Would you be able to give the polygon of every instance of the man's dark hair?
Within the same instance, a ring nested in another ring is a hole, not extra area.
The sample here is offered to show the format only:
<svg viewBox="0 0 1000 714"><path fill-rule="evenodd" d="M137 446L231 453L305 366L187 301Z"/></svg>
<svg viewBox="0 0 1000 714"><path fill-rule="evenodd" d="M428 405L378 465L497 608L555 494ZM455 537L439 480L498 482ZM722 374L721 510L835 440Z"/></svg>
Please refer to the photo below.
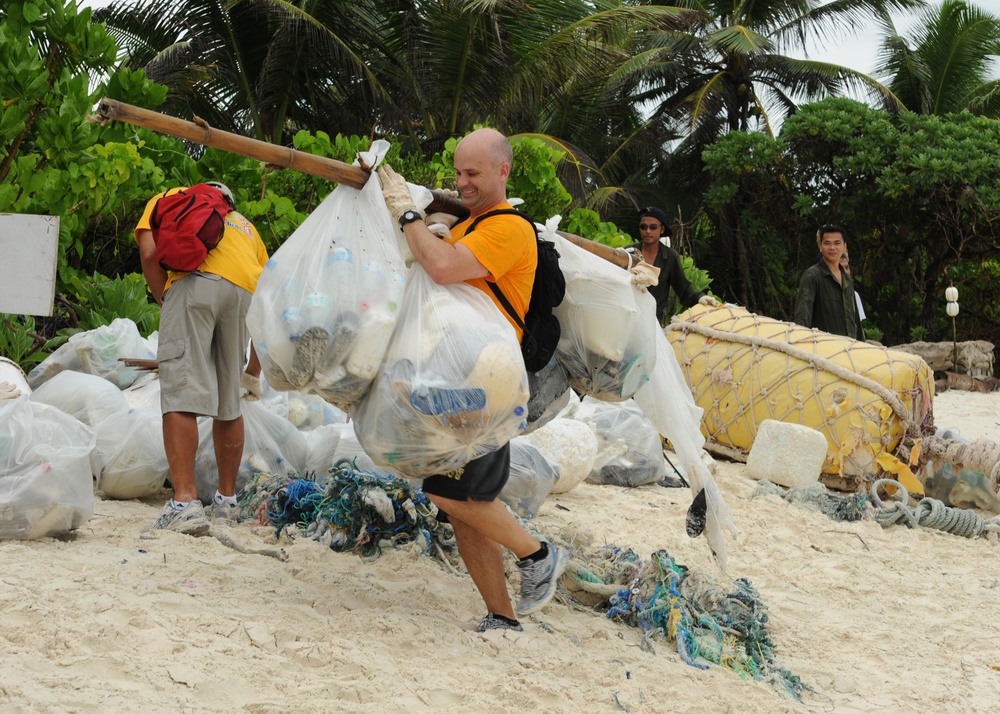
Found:
<svg viewBox="0 0 1000 714"><path fill-rule="evenodd" d="M821 241L826 234L831 233L840 233L846 242L847 238L847 233L843 228L837 225L828 223L821 226L817 232L817 238Z"/></svg>

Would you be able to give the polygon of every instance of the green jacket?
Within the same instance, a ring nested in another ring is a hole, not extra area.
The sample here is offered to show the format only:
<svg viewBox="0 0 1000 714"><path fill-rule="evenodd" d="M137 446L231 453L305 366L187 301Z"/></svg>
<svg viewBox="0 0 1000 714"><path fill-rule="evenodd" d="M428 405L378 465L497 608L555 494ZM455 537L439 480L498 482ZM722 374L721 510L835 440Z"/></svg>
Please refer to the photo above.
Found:
<svg viewBox="0 0 1000 714"><path fill-rule="evenodd" d="M864 336L856 305L853 278L840 268L842 284L838 284L833 274L822 260L805 270L801 279L794 314L794 322L802 326L815 328L830 333L863 340Z"/></svg>

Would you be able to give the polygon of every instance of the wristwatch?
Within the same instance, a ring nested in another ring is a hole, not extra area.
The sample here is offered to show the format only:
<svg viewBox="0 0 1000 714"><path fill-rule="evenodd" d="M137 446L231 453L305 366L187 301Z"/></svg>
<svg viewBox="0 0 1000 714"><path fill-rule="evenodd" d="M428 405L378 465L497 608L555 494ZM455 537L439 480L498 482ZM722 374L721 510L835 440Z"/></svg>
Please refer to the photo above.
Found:
<svg viewBox="0 0 1000 714"><path fill-rule="evenodd" d="M399 222L401 229L406 225L422 218L421 214L417 211L413 210L407 210L400 215Z"/></svg>

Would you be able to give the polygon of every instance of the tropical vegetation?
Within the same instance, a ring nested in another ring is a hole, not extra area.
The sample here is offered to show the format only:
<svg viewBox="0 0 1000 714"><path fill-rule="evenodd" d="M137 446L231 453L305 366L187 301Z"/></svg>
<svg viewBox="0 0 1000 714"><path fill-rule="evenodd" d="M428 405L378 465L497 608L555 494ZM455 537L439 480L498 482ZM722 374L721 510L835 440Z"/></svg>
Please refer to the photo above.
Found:
<svg viewBox="0 0 1000 714"><path fill-rule="evenodd" d="M1000 17L984 11L962 0L943 0L940 6L928 8L922 13L920 21L907 38L899 35L891 22L887 22L878 73L889 77L888 86L909 111L924 114L944 114L966 110L984 116L1000 119L1000 79L991 74L1000 55Z"/></svg>
<svg viewBox="0 0 1000 714"><path fill-rule="evenodd" d="M157 320L136 276L139 266L131 231L149 195L166 187L223 176L273 251L333 187L330 182L123 124L87 121L99 97L106 96L183 118L199 117L218 128L348 162L375 137L391 139L390 162L413 182L440 187L452 182L451 156L457 139L478 125L494 126L514 138L517 170L510 187L537 219L560 213L564 229L617 246L629 242L637 207L656 203L676 218L674 241L687 255L687 272L721 296L782 320L789 318L800 271L814 259L814 225L832 220L845 224L872 322L891 344L921 333L932 339L949 336L940 294L946 284L964 285L961 319L978 338L1000 339L994 234L1000 215L996 112L996 18L960 0L929 8L906 39L894 32L889 13L922 5L918 0L681 0L668 4L631 0L450 0L434 3L376 0L121 0L95 13L60 0L13 0L0 8L0 82L0 211L59 215L60 247L53 317L2 316L19 338L6 340L27 361L38 359L70 333L128 315L149 332ZM858 22L880 22L886 33L882 62L873 76L789 54L812 40L836 37ZM869 104L832 98L851 88L866 92Z"/></svg>

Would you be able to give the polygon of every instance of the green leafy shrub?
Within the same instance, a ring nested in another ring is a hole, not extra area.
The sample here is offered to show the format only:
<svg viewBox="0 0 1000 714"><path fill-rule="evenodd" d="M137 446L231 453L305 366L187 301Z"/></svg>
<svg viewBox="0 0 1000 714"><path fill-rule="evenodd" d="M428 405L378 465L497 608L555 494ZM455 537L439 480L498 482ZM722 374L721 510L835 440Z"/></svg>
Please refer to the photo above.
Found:
<svg viewBox="0 0 1000 714"><path fill-rule="evenodd" d="M142 275L134 273L111 279L95 272L90 278L73 277L70 282L73 289L73 295L65 298L65 302L72 314L74 326L60 330L60 342L77 332L86 331L110 324L115 318L126 318L132 320L144 337L158 329L160 311L158 306L147 301L147 285Z"/></svg>
<svg viewBox="0 0 1000 714"><path fill-rule="evenodd" d="M709 287L712 282L712 278L709 275L708 271L697 267L692 257L681 255L682 268L687 279L695 289L701 292L709 293Z"/></svg>
<svg viewBox="0 0 1000 714"><path fill-rule="evenodd" d="M584 208L577 208L571 212L565 224L566 232L577 235L583 238L616 248L623 248L633 243L631 237L619 229L614 223L602 221L599 214L592 210Z"/></svg>
<svg viewBox="0 0 1000 714"><path fill-rule="evenodd" d="M30 370L31 366L44 360L49 355L43 349L47 340L36 332L36 323L33 317L20 315L0 314L0 356L4 356L18 364L26 373Z"/></svg>

